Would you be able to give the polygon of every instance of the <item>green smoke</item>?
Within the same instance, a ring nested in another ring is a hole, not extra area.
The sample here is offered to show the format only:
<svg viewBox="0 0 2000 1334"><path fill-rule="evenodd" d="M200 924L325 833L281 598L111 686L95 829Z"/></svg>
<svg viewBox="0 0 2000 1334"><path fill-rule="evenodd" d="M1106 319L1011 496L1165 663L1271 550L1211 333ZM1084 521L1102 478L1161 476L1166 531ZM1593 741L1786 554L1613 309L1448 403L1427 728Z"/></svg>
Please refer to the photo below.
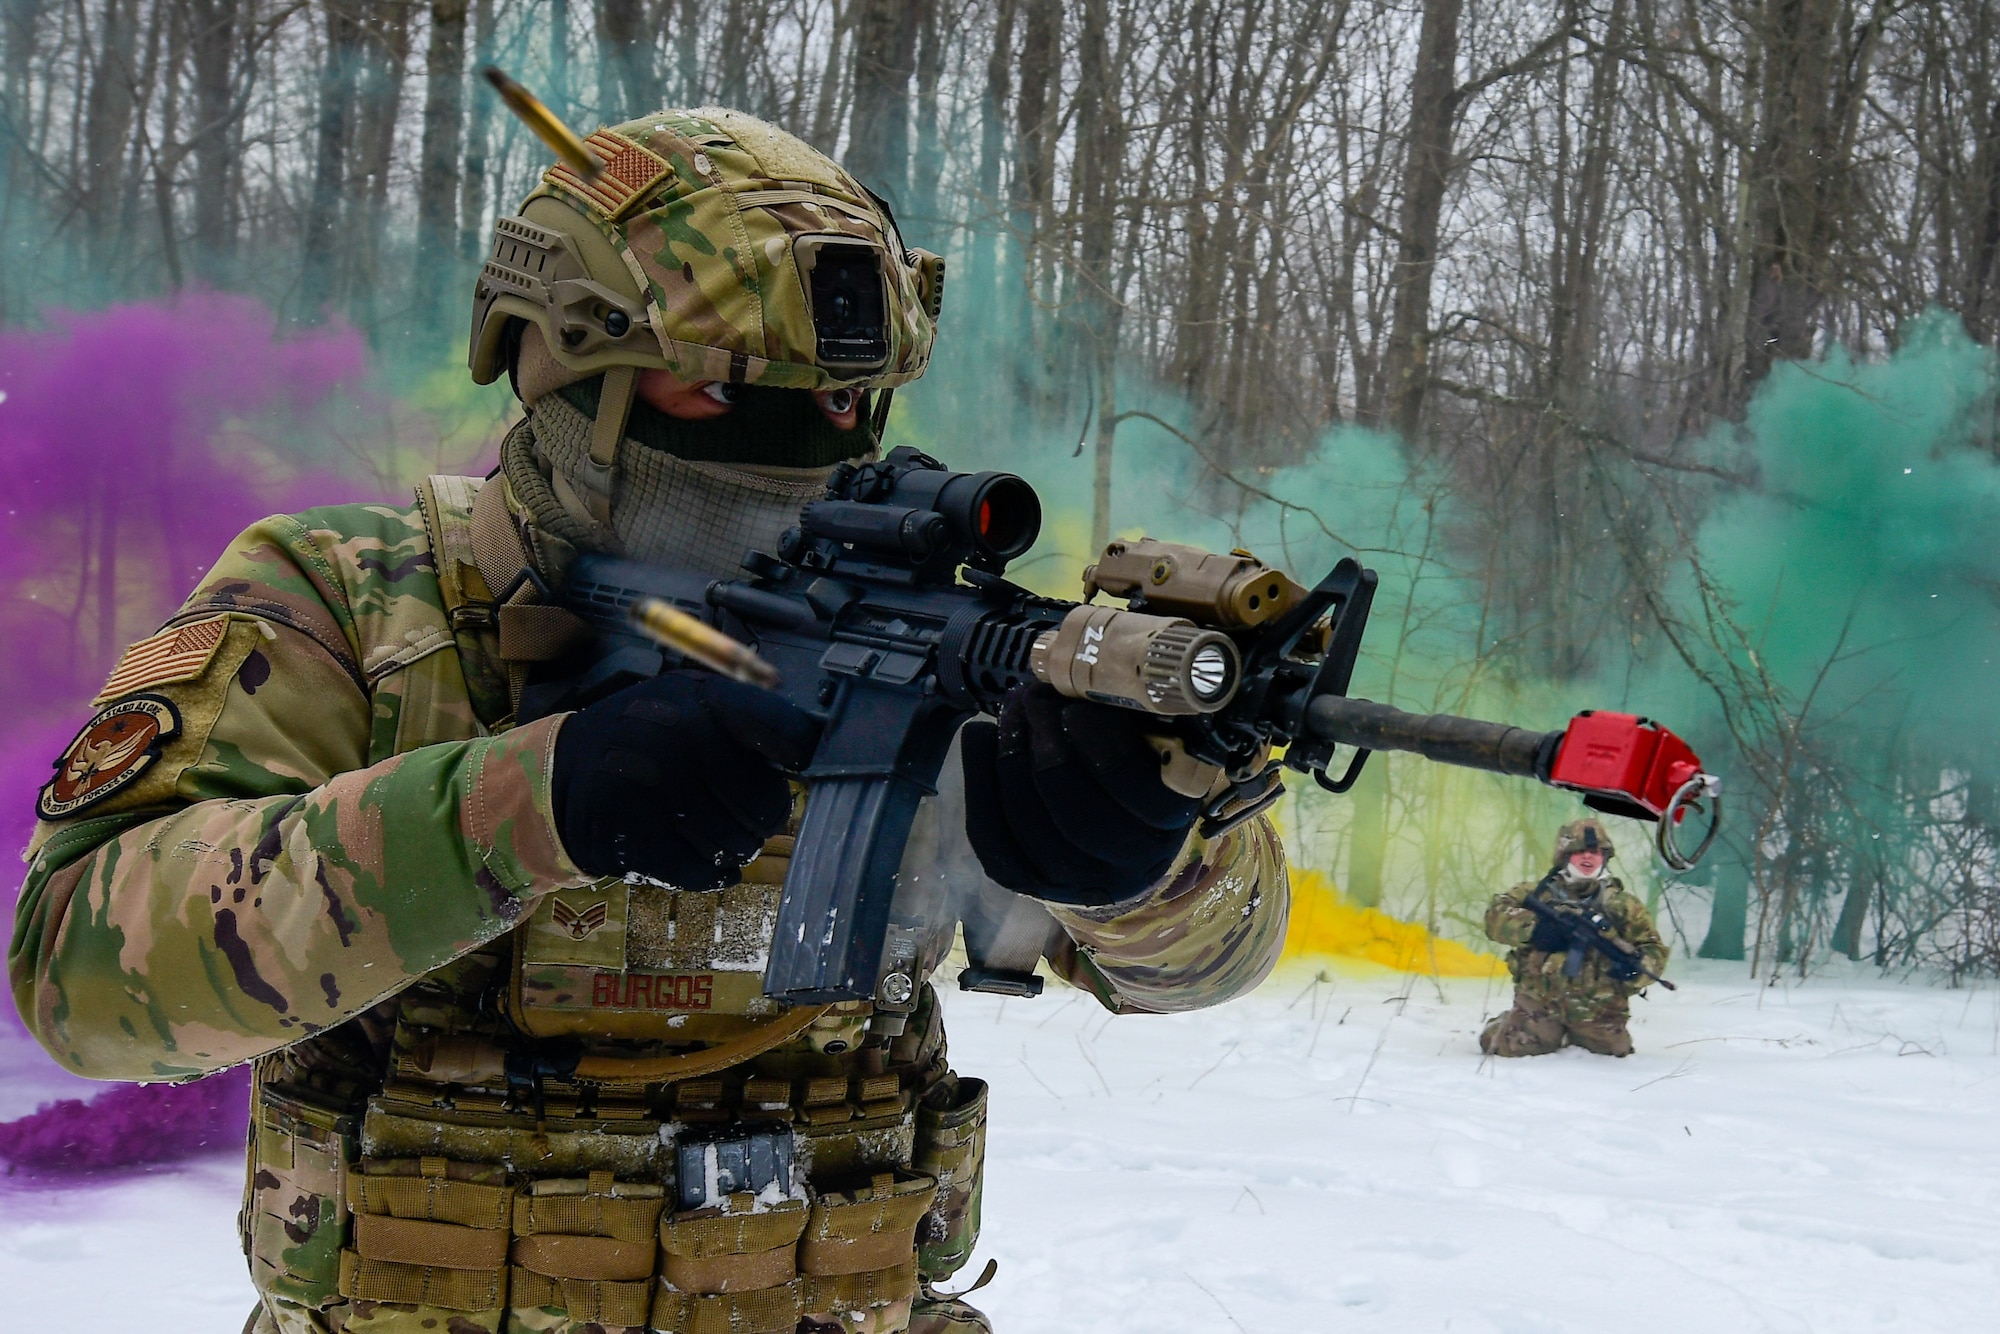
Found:
<svg viewBox="0 0 2000 1334"><path fill-rule="evenodd" d="M1985 760L2000 712L1992 675L2000 640L2000 468L1990 447L1996 366L1991 351L1970 341L1954 317L1934 313L1913 326L1898 353L1882 363L1857 363L1839 350L1819 364L1780 366L1750 406L1746 428L1759 486L1726 499L1700 530L1699 545L1709 572L1732 596L1751 653L1802 707L1817 687L1807 718L1827 717L1845 745L1889 761L1899 749L1977 766Z"/></svg>
<svg viewBox="0 0 2000 1334"><path fill-rule="evenodd" d="M2000 467L1992 450L1996 362L1948 315L1936 312L1910 325L1896 354L1882 361L1857 361L1838 350L1817 364L1779 366L1751 404L1739 441L1719 433L1707 443L1711 458L1747 461L1756 483L1725 496L1697 532L1698 559L1675 589L1701 682L1675 662L1661 669L1735 746L1737 825L1715 869L1716 913L1704 953L1805 964L1826 947L1882 961L1991 972L2000 956L1988 917L1995 816L1993 669L2000 643Z"/></svg>
<svg viewBox="0 0 2000 1334"><path fill-rule="evenodd" d="M1136 375L1121 379L1117 439L1112 529L1217 547L1246 546L1310 582L1342 555L1357 555L1382 578L1354 692L1400 704L1555 728L1581 707L1614 708L1660 718L1689 738L1729 785L1729 837L1695 887L1666 892L1664 906L1699 943L1714 895L1706 952L1776 962L1836 949L1894 960L1968 959L1980 948L1963 929L1939 925L1948 850L1978 839L1995 784L1993 667L2000 644L2000 468L1993 451L1995 360L1945 314L1912 325L1892 357L1860 362L1838 351L1816 364L1780 366L1755 396L1744 423L1719 428L1689 452L1740 480L1672 501L1688 544L1664 577L1665 633L1609 650L1588 681L1539 680L1503 642L1465 539L1479 519L1446 478L1388 435L1341 426L1298 464L1270 470L1216 456L1187 402ZM947 324L932 374L905 394L898 430L957 466L1008 467L1035 482L1051 514L1046 537L1018 573L1041 590L1072 596L1087 551L1095 427L1081 406L1096 397L1060 337L1018 311L971 326ZM1473 936L1485 897L1544 866L1554 825L1581 812L1573 798L1536 787L1396 758L1380 801L1383 907ZM1284 815L1295 859L1350 882L1359 805L1294 780ZM1626 881L1658 898L1662 887L1646 846L1650 826L1613 821Z"/></svg>

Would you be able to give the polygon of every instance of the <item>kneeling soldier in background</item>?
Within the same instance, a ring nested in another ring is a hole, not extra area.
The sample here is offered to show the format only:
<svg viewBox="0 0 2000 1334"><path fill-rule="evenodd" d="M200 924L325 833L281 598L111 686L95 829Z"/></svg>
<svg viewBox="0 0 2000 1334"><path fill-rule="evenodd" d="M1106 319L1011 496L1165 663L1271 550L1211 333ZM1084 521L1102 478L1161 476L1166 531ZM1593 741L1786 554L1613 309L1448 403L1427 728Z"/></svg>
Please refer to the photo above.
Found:
<svg viewBox="0 0 2000 1334"><path fill-rule="evenodd" d="M1479 1040L1483 1052L1506 1057L1547 1054L1571 1043L1598 1054L1624 1056L1634 1051L1628 1028L1630 995L1657 978L1669 955L1644 905L1607 872L1614 848L1597 820L1583 819L1566 824L1558 834L1554 868L1536 885L1522 884L1494 898L1485 916L1488 938L1514 947L1507 960L1516 988L1512 1010L1488 1024Z"/></svg>

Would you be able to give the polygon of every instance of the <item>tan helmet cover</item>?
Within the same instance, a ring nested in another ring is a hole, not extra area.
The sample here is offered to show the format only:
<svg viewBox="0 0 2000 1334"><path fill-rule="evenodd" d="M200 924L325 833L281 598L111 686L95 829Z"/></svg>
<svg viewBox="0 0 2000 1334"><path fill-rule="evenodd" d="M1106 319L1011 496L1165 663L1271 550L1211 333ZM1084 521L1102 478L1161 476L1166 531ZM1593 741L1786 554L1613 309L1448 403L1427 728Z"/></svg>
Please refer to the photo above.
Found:
<svg viewBox="0 0 2000 1334"><path fill-rule="evenodd" d="M933 346L943 283L943 259L905 248L886 209L832 160L784 131L737 111L664 111L593 133L586 141L606 169L592 182L561 163L549 169L518 215L496 220L493 250L476 285L469 360L475 382L490 383L506 370L501 346L511 318L538 326L549 352L574 379L624 366L667 369L686 381L722 381L808 389L899 386L923 374ZM885 354L862 357L821 341L812 305L814 266L830 255L880 268Z"/></svg>
<svg viewBox="0 0 2000 1334"><path fill-rule="evenodd" d="M1573 853L1584 851L1598 851L1608 862L1615 854L1615 848L1600 822L1592 817L1570 822L1561 827L1557 835L1554 860L1556 865L1563 865Z"/></svg>

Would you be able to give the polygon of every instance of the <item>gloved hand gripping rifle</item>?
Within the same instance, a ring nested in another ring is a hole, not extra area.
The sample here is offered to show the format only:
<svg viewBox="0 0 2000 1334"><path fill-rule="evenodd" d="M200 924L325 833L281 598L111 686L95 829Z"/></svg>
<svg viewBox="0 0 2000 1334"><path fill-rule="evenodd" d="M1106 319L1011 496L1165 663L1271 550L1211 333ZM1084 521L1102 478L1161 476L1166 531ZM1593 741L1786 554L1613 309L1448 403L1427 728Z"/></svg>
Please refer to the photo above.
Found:
<svg viewBox="0 0 2000 1334"><path fill-rule="evenodd" d="M1631 981L1642 977L1672 990L1678 990L1674 984L1644 966L1641 953L1619 938L1614 925L1602 910L1578 905L1560 907L1548 901L1546 880L1523 898L1524 905L1540 919L1550 924L1568 940L1562 974L1570 979L1579 976L1587 953L1593 950L1604 955L1611 965L1611 975L1619 981Z"/></svg>
<svg viewBox="0 0 2000 1334"><path fill-rule="evenodd" d="M1340 793L1353 785L1372 750L1408 750L1443 762L1531 778L1580 792L1596 808L1661 821L1665 855L1691 865L1713 838L1714 786L1689 748L1665 729L1626 714L1587 713L1549 734L1443 715L1423 717L1346 696L1377 576L1346 558L1309 591L1243 552L1225 556L1151 540L1113 543L1086 575L1086 597L1102 591L1127 600L1126 608L1038 597L1004 578L1005 564L1029 550L1040 530L1040 501L1026 481L1006 473L954 474L920 452L900 447L879 462L841 466L773 552L746 555L744 579L722 580L596 555L575 560L558 596L600 632L590 652L531 678L521 700L523 719L579 707L687 657L774 687L826 724L816 756L802 776L812 788L783 888L764 993L795 1004L875 998L898 866L921 798L933 790L957 728L978 713L995 713L1010 688L1040 679L1064 694L1157 716L1165 781L1208 802L1200 831L1213 838L1276 801L1287 766ZM1707 811L1712 829L1692 856L1682 857L1671 833L1687 810ZM1358 748L1336 778L1329 771L1338 745ZM907 978L895 974L887 1000L907 1003Z"/></svg>

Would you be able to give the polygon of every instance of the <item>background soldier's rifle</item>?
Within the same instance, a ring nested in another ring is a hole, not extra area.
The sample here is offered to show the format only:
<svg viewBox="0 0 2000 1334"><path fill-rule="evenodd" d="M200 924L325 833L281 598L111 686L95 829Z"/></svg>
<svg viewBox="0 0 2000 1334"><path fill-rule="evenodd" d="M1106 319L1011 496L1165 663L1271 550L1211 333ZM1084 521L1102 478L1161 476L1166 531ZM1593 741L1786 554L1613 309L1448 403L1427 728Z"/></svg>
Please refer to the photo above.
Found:
<svg viewBox="0 0 2000 1334"><path fill-rule="evenodd" d="M1563 975L1570 978L1579 977L1587 953L1594 949L1612 962L1612 977L1626 982L1641 977L1660 984L1669 990L1677 990L1676 985L1644 966L1641 953L1619 938L1614 925L1601 909L1581 906L1558 907L1545 898L1545 882L1525 896L1523 903L1539 918L1560 932L1567 941Z"/></svg>
<svg viewBox="0 0 2000 1334"><path fill-rule="evenodd" d="M1041 503L1030 485L1010 473L952 473L924 454L902 447L878 462L835 468L824 499L807 503L775 553L748 553L745 579L721 580L599 555L576 559L558 596L599 631L595 645L531 679L520 701L523 719L575 708L688 658L773 688L826 723L816 756L802 776L813 790L786 874L764 992L794 1004L875 998L907 1004L907 976L881 971L897 871L920 799L932 791L958 727L978 713L996 713L1008 690L1040 679L1064 693L1157 717L1165 780L1205 802L1200 832L1214 838L1277 801L1283 768L1309 773L1330 792L1350 789L1372 750L1406 750L1446 763L1535 779L1578 792L1597 809L1661 822L1661 850L1675 865L1691 865L1713 838L1715 786L1686 744L1662 727L1629 715L1590 712L1547 734L1445 715L1419 716L1346 695L1376 583L1375 573L1346 558L1310 590L1241 551L1227 556L1155 541L1114 542L1084 576L1087 599L1101 591L1126 600L1126 607L1041 598L1003 578L1006 563L1029 550L1040 530ZM1687 810L1707 811L1710 832L1690 855L1675 840ZM1331 767L1339 745L1356 748L1342 769ZM745 644L719 645L716 629Z"/></svg>

